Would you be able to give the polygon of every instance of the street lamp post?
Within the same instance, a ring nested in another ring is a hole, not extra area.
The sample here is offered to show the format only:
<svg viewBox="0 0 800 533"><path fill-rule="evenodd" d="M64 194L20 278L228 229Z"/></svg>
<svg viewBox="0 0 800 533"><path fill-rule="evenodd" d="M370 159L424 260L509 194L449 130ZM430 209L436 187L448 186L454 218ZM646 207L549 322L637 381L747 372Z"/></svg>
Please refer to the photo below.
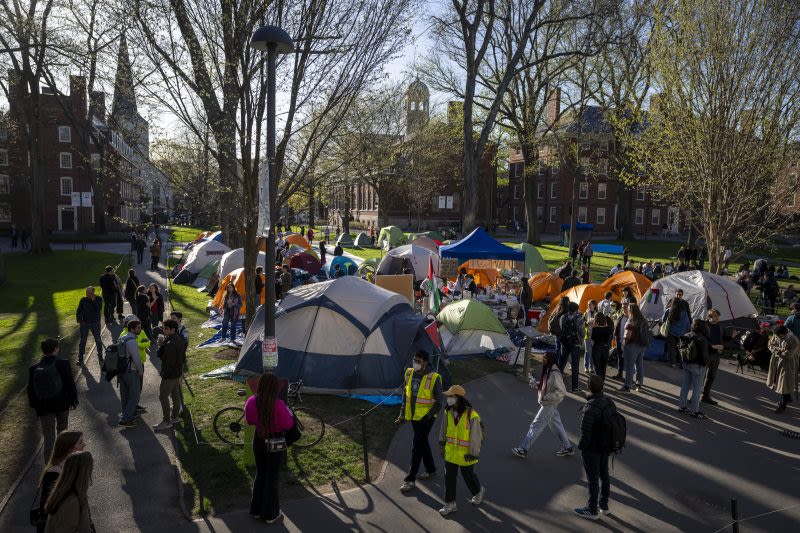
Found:
<svg viewBox="0 0 800 533"><path fill-rule="evenodd" d="M276 248L275 219L277 183L275 155L276 149L276 101L276 86L275 82L277 53L291 53L294 49L293 41L286 31L276 26L264 26L254 31L249 44L254 49L267 52L267 74L268 78L266 143L268 168L267 195L269 224L266 245L266 280L264 338L262 344L262 358L265 367L277 366L277 341L275 337L275 270Z"/></svg>

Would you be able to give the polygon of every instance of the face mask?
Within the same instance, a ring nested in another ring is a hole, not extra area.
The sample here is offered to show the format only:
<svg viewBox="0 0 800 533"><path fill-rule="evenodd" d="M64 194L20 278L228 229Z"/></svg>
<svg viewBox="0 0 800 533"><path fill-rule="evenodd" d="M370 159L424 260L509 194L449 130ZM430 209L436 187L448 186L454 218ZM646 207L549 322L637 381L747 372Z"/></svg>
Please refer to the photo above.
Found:
<svg viewBox="0 0 800 533"><path fill-rule="evenodd" d="M413 369L416 371L417 371L421 370L422 366L420 363L414 362L412 365Z"/></svg>
<svg viewBox="0 0 800 533"><path fill-rule="evenodd" d="M455 405L457 400L456 397L452 396L451 397L447 397L446 401L447 401L448 406L453 406Z"/></svg>

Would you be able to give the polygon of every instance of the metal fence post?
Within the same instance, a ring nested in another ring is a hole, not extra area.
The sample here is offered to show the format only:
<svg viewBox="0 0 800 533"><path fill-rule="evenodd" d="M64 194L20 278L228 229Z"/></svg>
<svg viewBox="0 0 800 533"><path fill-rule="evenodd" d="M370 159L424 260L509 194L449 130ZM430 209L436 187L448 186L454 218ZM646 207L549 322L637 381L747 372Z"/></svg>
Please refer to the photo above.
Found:
<svg viewBox="0 0 800 533"><path fill-rule="evenodd" d="M366 425L366 412L363 408L360 413L362 434L363 455L365 476L365 481L370 482L369 460L368 451L368 445Z"/></svg>
<svg viewBox="0 0 800 533"><path fill-rule="evenodd" d="M732 529L732 533L739 533L739 521L738 504L736 499L732 497L731 502L731 507Z"/></svg>

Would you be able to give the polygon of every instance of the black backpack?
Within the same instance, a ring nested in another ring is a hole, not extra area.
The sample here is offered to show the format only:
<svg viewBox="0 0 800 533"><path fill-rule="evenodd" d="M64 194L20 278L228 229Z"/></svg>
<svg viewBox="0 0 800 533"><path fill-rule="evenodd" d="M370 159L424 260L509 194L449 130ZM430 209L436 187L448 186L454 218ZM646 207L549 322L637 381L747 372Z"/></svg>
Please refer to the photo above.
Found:
<svg viewBox="0 0 800 533"><path fill-rule="evenodd" d="M603 454L610 455L616 455L620 454L625 445L627 429L625 417L618 412L615 403L611 402L601 411L601 450Z"/></svg>
<svg viewBox="0 0 800 533"><path fill-rule="evenodd" d="M565 315L559 313L555 313L548 319L548 329L551 335L558 337L561 333L560 318Z"/></svg>
<svg viewBox="0 0 800 533"><path fill-rule="evenodd" d="M47 363L37 365L33 372L31 383L36 398L42 401L46 401L56 398L61 394L63 387L63 381L56 365L56 358Z"/></svg>
<svg viewBox="0 0 800 533"><path fill-rule="evenodd" d="M578 344L579 338L578 325L579 315L572 313L570 313L565 316L563 327L561 327L560 337L564 343L573 346Z"/></svg>
<svg viewBox="0 0 800 533"><path fill-rule="evenodd" d="M125 336L113 344L107 347L105 351L105 356L103 366L103 371L105 372L107 381L111 381L115 377L125 372L128 368L131 362L130 358L127 353L126 346L126 341ZM134 339L126 339L128 340L136 340Z"/></svg>
<svg viewBox="0 0 800 533"><path fill-rule="evenodd" d="M679 337L678 342L678 350L682 361L688 364L693 364L697 363L700 357L700 350L697 337L694 334L690 333Z"/></svg>

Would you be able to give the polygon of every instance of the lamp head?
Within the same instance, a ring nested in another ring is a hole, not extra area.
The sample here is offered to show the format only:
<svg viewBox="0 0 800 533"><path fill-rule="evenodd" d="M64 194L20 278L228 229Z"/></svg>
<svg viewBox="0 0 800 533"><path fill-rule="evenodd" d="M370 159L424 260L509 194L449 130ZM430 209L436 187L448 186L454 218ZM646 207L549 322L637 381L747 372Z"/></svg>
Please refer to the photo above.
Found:
<svg viewBox="0 0 800 533"><path fill-rule="evenodd" d="M256 50L267 51L269 44L275 43L277 53L289 53L294 51L294 44L291 38L287 32L278 26L263 26L256 30L253 34L250 41L250 46Z"/></svg>

